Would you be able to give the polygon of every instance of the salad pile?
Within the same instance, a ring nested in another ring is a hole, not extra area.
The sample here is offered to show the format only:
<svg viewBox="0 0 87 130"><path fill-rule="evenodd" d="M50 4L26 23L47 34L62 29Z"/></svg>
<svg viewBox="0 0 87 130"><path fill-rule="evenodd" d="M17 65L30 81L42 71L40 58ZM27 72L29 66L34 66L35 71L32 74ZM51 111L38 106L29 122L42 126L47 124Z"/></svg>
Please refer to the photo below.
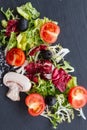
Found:
<svg viewBox="0 0 87 130"><path fill-rule="evenodd" d="M0 48L4 47L4 54L5 62L9 67L9 71L4 74L3 77L3 83L7 88L8 86L9 90L7 94L6 93L7 97L13 101L19 101L20 99L20 92L25 92L27 95L25 99L25 104L28 108L28 113L32 116L38 116L40 115L45 117L49 119L53 125L54 128L56 128L58 124L64 122L62 121L66 121L71 122L72 119L74 119L74 110L79 111L81 117L82 116L85 120L86 118L82 110L82 106L83 108L87 103L87 90L82 86L78 85L76 77L72 75L72 72L74 72L74 68L69 64L69 62L64 59L65 55L69 53L70 52L68 48L64 48L59 44L54 45L54 44L57 40L60 33L60 28L57 22L45 17L43 19L39 18L40 14L32 5L29 1L28 3L27 3L16 8L17 12L15 16L13 9L12 11L9 7L6 12L2 7L1 10L5 17L6 18L1 21L2 29L0 32Z"/></svg>

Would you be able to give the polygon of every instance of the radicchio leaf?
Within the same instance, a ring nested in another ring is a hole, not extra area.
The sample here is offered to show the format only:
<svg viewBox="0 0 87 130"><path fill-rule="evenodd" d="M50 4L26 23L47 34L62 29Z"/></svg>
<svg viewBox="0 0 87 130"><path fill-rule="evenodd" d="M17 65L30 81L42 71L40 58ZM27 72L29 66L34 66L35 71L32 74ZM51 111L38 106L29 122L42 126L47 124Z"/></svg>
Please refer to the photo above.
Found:
<svg viewBox="0 0 87 130"><path fill-rule="evenodd" d="M11 32L14 32L18 33L19 32L18 27L18 20L9 20L6 28L6 33L4 34L8 37L10 37Z"/></svg>
<svg viewBox="0 0 87 130"><path fill-rule="evenodd" d="M69 74L65 72L66 71L61 68L58 70L58 68L56 68L53 70L52 77L52 82L55 86L55 87L61 91L62 92L64 92L66 88L66 85L71 78L71 74L70 76Z"/></svg>
<svg viewBox="0 0 87 130"><path fill-rule="evenodd" d="M35 53L42 50L46 50L47 46L45 45L42 45L38 46L32 49L29 53L30 57L31 56L35 55Z"/></svg>

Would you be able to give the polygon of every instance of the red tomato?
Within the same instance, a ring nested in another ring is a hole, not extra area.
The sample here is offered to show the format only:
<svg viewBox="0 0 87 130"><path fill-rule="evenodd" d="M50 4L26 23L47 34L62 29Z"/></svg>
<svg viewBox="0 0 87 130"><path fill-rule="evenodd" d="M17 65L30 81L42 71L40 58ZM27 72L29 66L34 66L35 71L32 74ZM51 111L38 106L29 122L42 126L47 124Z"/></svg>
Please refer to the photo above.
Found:
<svg viewBox="0 0 87 130"><path fill-rule="evenodd" d="M16 66L20 66L24 64L25 60L25 55L23 51L21 49L17 48L12 48L11 50L7 52L6 59L7 63L10 65Z"/></svg>
<svg viewBox="0 0 87 130"><path fill-rule="evenodd" d="M30 115L34 116L38 116L39 115L44 111L45 107L45 103L43 97L39 94L35 93L31 93L33 94L28 95L25 100L25 103L28 107L28 111Z"/></svg>
<svg viewBox="0 0 87 130"><path fill-rule="evenodd" d="M84 87L80 86L76 86L72 88L71 88L68 95L68 100L70 104L71 104L73 108L81 108L86 105L87 101L87 91Z"/></svg>
<svg viewBox="0 0 87 130"><path fill-rule="evenodd" d="M60 32L60 27L54 23L52 22L48 22L44 24L41 28L40 32L40 36L42 39L44 41L50 44L56 42L58 36Z"/></svg>

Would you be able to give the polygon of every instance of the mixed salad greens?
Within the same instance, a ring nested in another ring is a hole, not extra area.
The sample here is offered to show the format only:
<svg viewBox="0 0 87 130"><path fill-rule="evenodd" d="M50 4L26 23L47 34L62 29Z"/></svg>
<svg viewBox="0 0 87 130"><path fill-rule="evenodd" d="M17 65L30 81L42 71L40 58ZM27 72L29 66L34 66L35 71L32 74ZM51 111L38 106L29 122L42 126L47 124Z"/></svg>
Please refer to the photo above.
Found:
<svg viewBox="0 0 87 130"><path fill-rule="evenodd" d="M49 119L53 125L54 128L56 128L58 124L64 122L62 121L66 121L71 122L72 119L74 119L74 112L75 110L79 111L81 116L85 119L86 119L82 110L82 107L86 105L87 101L87 90L83 87L78 85L76 76L71 75L72 72L74 72L74 68L69 64L69 62L64 59L65 55L69 53L69 49L65 48L64 48L59 44L53 45L56 41L60 32L60 28L57 22L45 17L43 19L39 18L40 14L32 5L29 1L28 3L16 8L18 14L14 15L14 11L9 8L5 12L3 8L1 8L1 12L5 15L5 19L1 21L2 29L0 32L0 46L5 48L4 50L4 54L6 62L11 68L14 73L14 75L16 75L15 73L19 73L20 75L24 75L28 78L26 79L31 85L31 90L29 87L29 91L26 91L26 89L21 90L21 92L25 92L28 95L25 100L25 104L28 106L28 110L29 114L33 116L37 116L40 115ZM11 90L14 91L15 84L16 86L16 92L18 91L17 86L21 87L21 79L19 83L16 76L16 78L12 77L15 79L15 83L10 81L4 81L7 80L6 76L2 78L4 79L3 82L6 86L12 86ZM15 97L16 96L9 94L9 99L13 99ZM14 101L18 101L17 97ZM13 73L10 73L10 75L13 74ZM10 68L9 71L11 71ZM25 85L26 87L26 82Z"/></svg>

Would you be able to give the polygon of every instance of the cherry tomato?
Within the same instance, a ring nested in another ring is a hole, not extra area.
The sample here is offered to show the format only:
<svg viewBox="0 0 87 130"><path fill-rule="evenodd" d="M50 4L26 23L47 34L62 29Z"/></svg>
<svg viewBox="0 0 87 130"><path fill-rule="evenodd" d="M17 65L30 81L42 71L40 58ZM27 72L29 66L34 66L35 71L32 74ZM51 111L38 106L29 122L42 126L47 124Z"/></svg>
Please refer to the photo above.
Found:
<svg viewBox="0 0 87 130"><path fill-rule="evenodd" d="M85 106L87 102L87 91L84 87L80 86L76 86L72 88L71 88L68 95L68 100L72 107L75 108L81 108Z"/></svg>
<svg viewBox="0 0 87 130"><path fill-rule="evenodd" d="M11 50L7 52L6 59L7 63L10 65L16 66L20 66L24 64L25 60L25 55L23 51L21 49L17 48L12 48Z"/></svg>
<svg viewBox="0 0 87 130"><path fill-rule="evenodd" d="M42 39L44 41L50 44L55 42L56 41L58 36L60 33L60 27L54 23L52 22L48 22L43 25L42 26L40 32L40 36Z"/></svg>
<svg viewBox="0 0 87 130"><path fill-rule="evenodd" d="M31 93L33 94L28 95L25 100L25 103L28 107L28 113L33 116L38 116L39 115L44 111L45 107L45 103L43 97L39 94L35 93Z"/></svg>

